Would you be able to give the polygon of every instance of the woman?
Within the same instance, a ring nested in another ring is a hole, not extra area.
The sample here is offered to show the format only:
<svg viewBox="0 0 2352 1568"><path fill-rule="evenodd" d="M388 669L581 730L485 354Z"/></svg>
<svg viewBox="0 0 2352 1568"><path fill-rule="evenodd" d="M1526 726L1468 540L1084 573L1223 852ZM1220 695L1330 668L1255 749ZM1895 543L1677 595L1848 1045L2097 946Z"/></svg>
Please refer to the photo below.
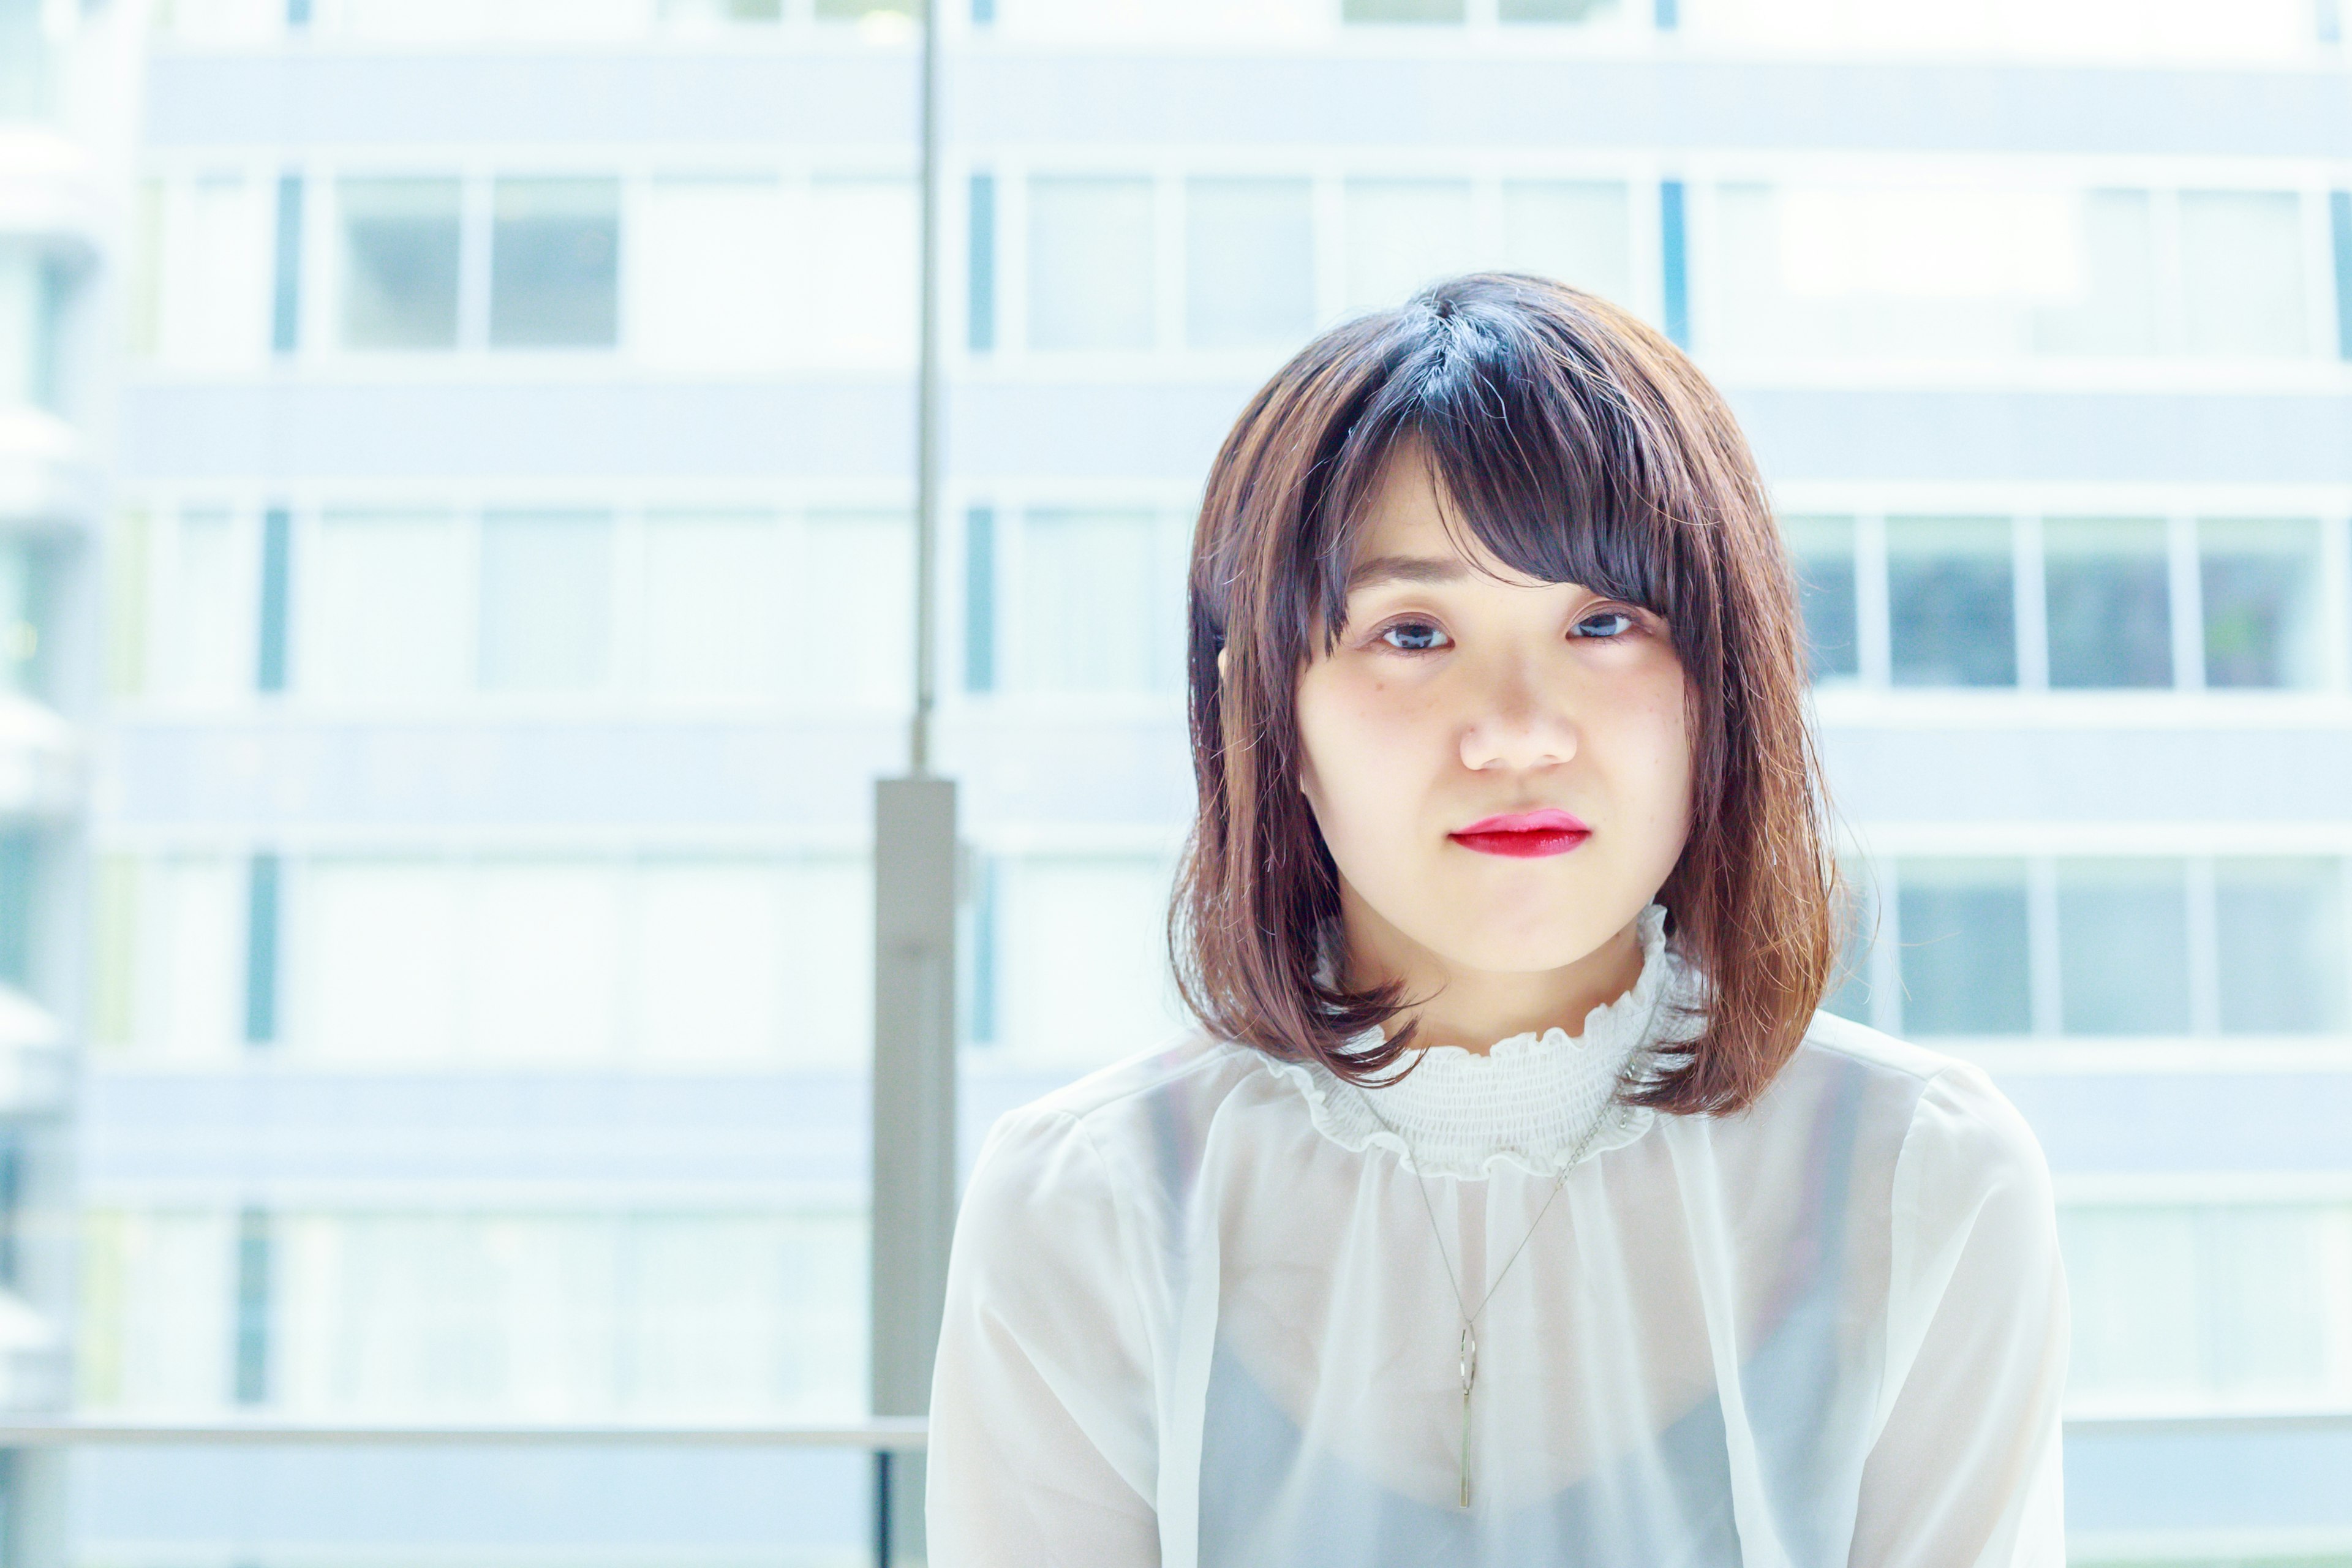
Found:
<svg viewBox="0 0 2352 1568"><path fill-rule="evenodd" d="M1387 1565L2061 1564L2060 1414L2068 1313L2046 1163L2028 1127L1978 1068L1816 1011L1840 939L1790 572L1750 456L1720 399L1674 346L1613 305L1542 279L1480 273L1330 331L1255 397L1216 458L1193 545L1190 680L1199 807L1170 925L1181 990L1200 1027L1003 1118L972 1173L956 1234L935 1381L928 1508L932 1563L965 1565Z"/></svg>

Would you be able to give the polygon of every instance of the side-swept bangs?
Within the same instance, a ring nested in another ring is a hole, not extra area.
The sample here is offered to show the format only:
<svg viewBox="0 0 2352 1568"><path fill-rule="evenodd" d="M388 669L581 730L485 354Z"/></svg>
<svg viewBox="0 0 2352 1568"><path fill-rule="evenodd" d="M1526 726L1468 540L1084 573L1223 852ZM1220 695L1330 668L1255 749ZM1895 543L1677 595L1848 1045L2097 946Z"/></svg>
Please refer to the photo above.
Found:
<svg viewBox="0 0 2352 1568"><path fill-rule="evenodd" d="M1167 931L1180 995L1205 1027L1286 1059L1315 1058L1358 1082L1388 1070L1414 1043L1411 1022L1382 1047L1349 1052L1352 1037L1405 1010L1401 984L1352 993L1318 973L1339 911L1338 873L1300 790L1295 700L1299 675L1344 629L1349 563L1383 462L1409 439L1429 454L1456 545L1466 530L1504 566L1541 582L1572 582L1662 616L1691 689L1693 816L1683 856L1660 893L1674 948L1705 977L1707 1005L1678 1049L1628 1098L1669 1112L1726 1114L1751 1103L1794 1051L1821 997L1837 952L1841 901L1817 758L1803 720L1804 653L1793 578L1754 459L1722 399L1677 349L1642 321L1601 298L1531 275L1480 272L1433 286L1402 307L1346 321L1305 347L1253 397L1215 457L1194 534L1189 584L1188 690L1198 811L1181 861Z"/></svg>

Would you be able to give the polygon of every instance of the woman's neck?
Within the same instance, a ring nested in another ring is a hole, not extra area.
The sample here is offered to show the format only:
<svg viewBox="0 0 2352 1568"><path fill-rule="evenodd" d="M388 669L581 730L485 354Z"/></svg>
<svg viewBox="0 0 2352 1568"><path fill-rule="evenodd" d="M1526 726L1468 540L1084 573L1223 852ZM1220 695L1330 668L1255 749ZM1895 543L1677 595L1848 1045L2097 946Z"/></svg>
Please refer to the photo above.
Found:
<svg viewBox="0 0 2352 1568"><path fill-rule="evenodd" d="M1344 908L1348 951L1345 978L1349 988L1360 991L1393 978L1404 981L1404 995L1430 1000L1398 1016L1387 1031L1392 1039L1409 1019L1417 1023L1416 1047L1455 1047L1481 1056L1502 1040L1558 1026L1573 1035L1580 1032L1590 1011L1616 1000L1638 981L1644 963L1636 917L1586 956L1557 969L1529 972L1483 971L1449 963L1368 911Z"/></svg>

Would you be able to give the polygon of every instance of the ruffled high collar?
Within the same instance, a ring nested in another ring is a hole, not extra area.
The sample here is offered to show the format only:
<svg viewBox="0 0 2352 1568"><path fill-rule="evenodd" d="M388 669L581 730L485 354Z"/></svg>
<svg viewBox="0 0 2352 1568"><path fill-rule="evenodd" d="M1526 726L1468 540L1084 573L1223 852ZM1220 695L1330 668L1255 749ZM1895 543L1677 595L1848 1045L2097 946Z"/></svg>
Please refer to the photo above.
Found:
<svg viewBox="0 0 2352 1568"><path fill-rule="evenodd" d="M1636 983L1614 1001L1591 1010L1575 1036L1558 1026L1498 1041L1484 1056L1450 1045L1422 1048L1420 1064L1399 1083L1364 1089L1338 1078L1320 1063L1267 1061L1267 1068L1302 1091L1317 1130L1353 1152L1385 1146L1425 1173L1482 1178L1498 1160L1542 1176L1556 1173L1591 1131L1584 1159L1633 1142L1655 1117L1649 1109L1612 1104L1612 1097L1637 1054L1664 1043L1687 1000L1692 976L1664 940L1664 908L1653 903L1636 920L1644 963ZM1350 1050L1379 1043L1382 1033L1373 1026L1349 1041Z"/></svg>

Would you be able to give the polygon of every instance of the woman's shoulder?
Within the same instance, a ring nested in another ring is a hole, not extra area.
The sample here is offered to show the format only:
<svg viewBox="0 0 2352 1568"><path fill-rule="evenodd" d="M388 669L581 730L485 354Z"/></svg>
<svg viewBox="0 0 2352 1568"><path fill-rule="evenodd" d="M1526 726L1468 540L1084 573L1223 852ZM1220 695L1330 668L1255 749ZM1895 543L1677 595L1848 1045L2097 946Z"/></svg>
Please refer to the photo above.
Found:
<svg viewBox="0 0 2352 1568"><path fill-rule="evenodd" d="M1033 1180L1045 1173L1041 1165L1066 1178L1116 1178L1123 1173L1164 1167L1170 1142L1207 1125L1222 1101L1257 1071L1265 1060L1257 1052L1195 1027L1176 1031L998 1116L987 1135L973 1173L1015 1163L1030 1167L1021 1179Z"/></svg>
<svg viewBox="0 0 2352 1568"><path fill-rule="evenodd" d="M1990 1184L2017 1184L2046 1194L2050 1181L2045 1153L2027 1120L1981 1065L1963 1057L1907 1041L1851 1019L1821 1011L1767 1096L1833 1108L1874 1124L1895 1170L1910 1184L1929 1182L1982 1190Z"/></svg>

